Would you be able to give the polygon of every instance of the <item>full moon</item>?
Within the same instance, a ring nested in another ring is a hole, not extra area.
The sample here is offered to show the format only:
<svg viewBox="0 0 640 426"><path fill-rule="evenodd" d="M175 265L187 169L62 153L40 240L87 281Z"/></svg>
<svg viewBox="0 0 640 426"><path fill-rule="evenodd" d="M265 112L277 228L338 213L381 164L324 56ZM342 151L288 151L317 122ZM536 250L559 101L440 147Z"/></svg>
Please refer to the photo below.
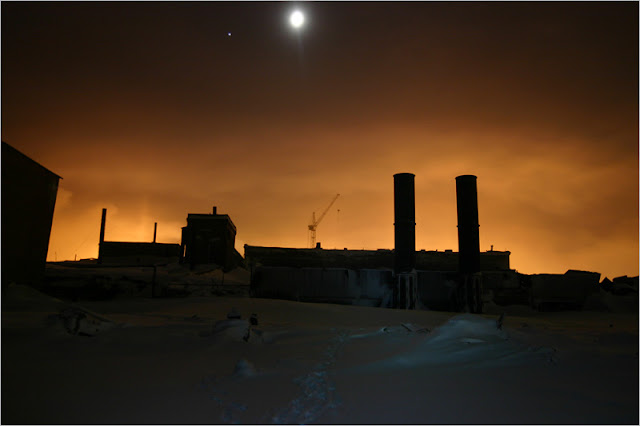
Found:
<svg viewBox="0 0 640 426"><path fill-rule="evenodd" d="M299 11L294 11L290 16L290 24L295 28L300 28L303 24L305 19L303 14Z"/></svg>

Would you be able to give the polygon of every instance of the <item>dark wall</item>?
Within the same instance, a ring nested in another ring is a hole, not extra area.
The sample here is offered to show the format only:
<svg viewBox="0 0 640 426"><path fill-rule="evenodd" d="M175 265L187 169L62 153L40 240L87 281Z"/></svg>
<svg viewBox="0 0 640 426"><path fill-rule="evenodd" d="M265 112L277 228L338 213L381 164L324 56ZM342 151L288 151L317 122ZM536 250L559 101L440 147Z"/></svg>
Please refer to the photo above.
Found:
<svg viewBox="0 0 640 426"><path fill-rule="evenodd" d="M393 268L394 259L392 250L338 250L262 247L245 245L245 259L249 266L261 265L267 266L308 267L329 267L338 268L361 269ZM457 271L458 265L458 252L430 251L416 251L415 256L417 270L436 271ZM480 263L482 271L508 270L510 252L491 251L480 253Z"/></svg>
<svg viewBox="0 0 640 426"><path fill-rule="evenodd" d="M36 285L40 284L44 275L47 254L58 185L59 177L6 143L2 142L1 176L2 180L2 230L1 234L2 250L2 288L12 282Z"/></svg>
<svg viewBox="0 0 640 426"><path fill-rule="evenodd" d="M390 268L393 266L393 252L389 250L372 251L368 250L341 250L307 249L268 247L262 247L245 245L245 259L249 266L261 265L265 266L306 267L362 269Z"/></svg>
<svg viewBox="0 0 640 426"><path fill-rule="evenodd" d="M377 270L367 269L357 270L345 268L302 268L280 267L256 267L251 273L251 296L258 297L302 301L302 302L351 304L363 306L380 306L387 307L388 302L391 298L391 284L393 279L391 270Z"/></svg>
<svg viewBox="0 0 640 426"><path fill-rule="evenodd" d="M235 241L236 229L228 215L206 214L189 214L187 218L187 226L182 228L181 261L194 266L200 264L210 264L214 263L222 266L226 269L231 269L238 265L238 254L235 248Z"/></svg>
<svg viewBox="0 0 640 426"><path fill-rule="evenodd" d="M100 244L99 254L100 259L105 263L151 264L163 261L177 261L180 254L180 244L174 244L135 242L110 242L106 241Z"/></svg>

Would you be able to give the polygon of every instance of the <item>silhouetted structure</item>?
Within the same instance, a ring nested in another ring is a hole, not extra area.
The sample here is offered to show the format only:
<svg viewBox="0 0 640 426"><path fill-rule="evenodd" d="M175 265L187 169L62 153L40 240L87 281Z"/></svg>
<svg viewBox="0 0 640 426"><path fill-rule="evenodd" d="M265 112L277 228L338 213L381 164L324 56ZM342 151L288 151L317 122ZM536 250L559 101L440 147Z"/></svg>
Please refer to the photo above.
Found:
<svg viewBox="0 0 640 426"><path fill-rule="evenodd" d="M394 174L394 213L395 249L371 251L273 248L245 246L246 261L251 270L252 295L260 297L273 297L316 302L325 301L373 306L415 309L421 306L429 309L481 311L482 302L481 269L491 283L491 290L500 289L503 283L519 285L517 274L509 269L509 252L487 251L480 256L477 217L477 199L474 176L459 177L458 204L461 238L471 243L460 244L466 256L451 251L415 251L415 176L410 173ZM463 270L474 272L461 273L460 264L464 264Z"/></svg>
<svg viewBox="0 0 640 426"><path fill-rule="evenodd" d="M417 288L417 277L415 269L416 260L415 253L415 195L414 174L408 173L399 173L394 175L394 223L395 239L394 262L394 282L392 306L398 308L415 309L418 295Z"/></svg>
<svg viewBox="0 0 640 426"><path fill-rule="evenodd" d="M193 267L199 264L216 264L222 266L226 271L238 266L243 259L235 249L236 228L228 214L217 214L217 209L214 205L212 214L188 214L187 221L187 226L182 228L181 263L188 263Z"/></svg>
<svg viewBox="0 0 640 426"><path fill-rule="evenodd" d="M394 234L395 240L394 263L394 274L408 273L414 270L416 262L415 251L415 192L414 181L415 175L410 173L400 173L394 175Z"/></svg>
<svg viewBox="0 0 640 426"><path fill-rule="evenodd" d="M477 177L473 175L463 175L456 177L456 188L459 248L459 270L463 273L472 273L480 271L480 263L479 258L480 254L477 191Z"/></svg>
<svg viewBox="0 0 640 426"><path fill-rule="evenodd" d="M535 274L527 276L527 283L530 287L529 300L531 307L542 311L566 309L581 309L588 297L598 289L600 274L593 272L574 270L569 270L563 274Z"/></svg>
<svg viewBox="0 0 640 426"><path fill-rule="evenodd" d="M482 277L479 273L480 267L479 232L477 189L477 177L473 175L461 175L456 178L456 188L459 248L459 273L457 297L459 309L476 313L482 313Z"/></svg>
<svg viewBox="0 0 640 426"><path fill-rule="evenodd" d="M107 209L103 207L102 211L101 224L100 230L99 245L98 264L102 263L102 253L104 244L104 240L106 225L106 217Z"/></svg>
<svg viewBox="0 0 640 426"><path fill-rule="evenodd" d="M456 181L459 244L460 254L451 250L439 251L415 251L415 206L414 174L404 173L394 175L395 250L334 250L244 246L246 263L251 272L251 294L255 297L275 298L309 302L321 302L397 308L424 308L433 310L482 312L484 300L490 300L498 304L525 304L542 310L557 309L581 309L589 296L598 290L599 274L585 271L569 271L564 274L525 275L510 269L509 260L510 253L491 250L480 253L477 193L477 177L470 175L457 176ZM623 281L621 276L619 285L621 291L637 291L637 278Z"/></svg>
<svg viewBox="0 0 640 426"><path fill-rule="evenodd" d="M44 275L51 228L60 177L3 141L2 146L2 289L12 282L39 286Z"/></svg>
<svg viewBox="0 0 640 426"><path fill-rule="evenodd" d="M103 264L140 265L148 266L160 263L167 263L178 262L180 253L180 245L168 243L103 241L99 250L99 255Z"/></svg>
<svg viewBox="0 0 640 426"><path fill-rule="evenodd" d="M368 250L288 248L251 246L245 244L244 248L245 258L248 266L275 266L299 268L338 268L361 269L394 269L394 250L386 249ZM415 270L456 272L458 268L458 252L450 250L440 251L431 251L421 250L415 252ZM482 271L506 271L510 269L510 251L487 251L480 253L480 265Z"/></svg>
<svg viewBox="0 0 640 426"><path fill-rule="evenodd" d="M152 243L144 242L128 242L106 241L104 239L106 227L106 214L107 210L103 208L101 223L98 262L99 264L136 265L141 265L148 266L160 263L165 263L178 262L180 255L180 244L156 243L156 239L157 223L154 224L154 239Z"/></svg>

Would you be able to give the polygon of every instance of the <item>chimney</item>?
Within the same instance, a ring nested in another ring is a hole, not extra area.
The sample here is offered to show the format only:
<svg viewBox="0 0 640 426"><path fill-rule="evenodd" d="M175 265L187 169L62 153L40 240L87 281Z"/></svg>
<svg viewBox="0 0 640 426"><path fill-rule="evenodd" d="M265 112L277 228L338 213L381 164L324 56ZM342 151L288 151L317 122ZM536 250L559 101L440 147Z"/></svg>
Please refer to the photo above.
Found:
<svg viewBox="0 0 640 426"><path fill-rule="evenodd" d="M103 207L102 212L101 224L100 233L100 238L99 240L100 244L104 242L104 238L106 222L106 215L107 209Z"/></svg>
<svg viewBox="0 0 640 426"><path fill-rule="evenodd" d="M457 213L458 221L459 259L459 271L463 273L469 273L480 272L479 261L480 257L479 240L478 206L477 195L477 177L473 175L463 175L456 178Z"/></svg>
<svg viewBox="0 0 640 426"><path fill-rule="evenodd" d="M156 243L157 225L157 221L156 223L155 221L154 226L153 243Z"/></svg>
<svg viewBox="0 0 640 426"><path fill-rule="evenodd" d="M212 214L215 215L217 215L217 206L213 206L213 210Z"/></svg>
<svg viewBox="0 0 640 426"><path fill-rule="evenodd" d="M100 231L99 244L98 263L102 263L102 255L101 250L103 246L105 230L106 222L106 215L107 209L103 207L102 211L101 226Z"/></svg>
<svg viewBox="0 0 640 426"><path fill-rule="evenodd" d="M395 238L394 273L408 273L415 269L415 196L414 181L415 175L411 173L400 173L394 175L394 218Z"/></svg>

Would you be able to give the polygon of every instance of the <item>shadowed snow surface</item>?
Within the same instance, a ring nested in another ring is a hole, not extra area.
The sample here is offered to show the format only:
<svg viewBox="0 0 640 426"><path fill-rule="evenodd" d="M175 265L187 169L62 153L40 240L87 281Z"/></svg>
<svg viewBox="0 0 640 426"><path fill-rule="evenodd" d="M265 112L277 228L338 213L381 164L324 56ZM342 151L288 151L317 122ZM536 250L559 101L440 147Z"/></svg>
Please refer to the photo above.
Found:
<svg viewBox="0 0 640 426"><path fill-rule="evenodd" d="M503 331L496 327L497 316L488 316L301 303L266 299L226 298L139 299L86 303L82 305L116 325L92 337L69 334L55 319L62 303L29 293L29 305L14 290L12 298L3 299L2 324L2 423L434 423L638 423L638 314L558 313L506 316ZM241 319L226 319L233 307L242 315ZM259 324L255 325L246 320L255 312Z"/></svg>
<svg viewBox="0 0 640 426"><path fill-rule="evenodd" d="M457 369L515 365L522 364L536 364L552 362L554 349L542 347L532 347L510 340L506 332L497 328L496 319L489 319L469 314L463 314L452 318L429 334L423 334L421 341L416 342L413 347L398 355L387 358L362 366L358 370L367 371L379 371L383 369L412 369L422 366L429 366L433 367L455 365ZM387 334L388 330L381 330L377 335Z"/></svg>

